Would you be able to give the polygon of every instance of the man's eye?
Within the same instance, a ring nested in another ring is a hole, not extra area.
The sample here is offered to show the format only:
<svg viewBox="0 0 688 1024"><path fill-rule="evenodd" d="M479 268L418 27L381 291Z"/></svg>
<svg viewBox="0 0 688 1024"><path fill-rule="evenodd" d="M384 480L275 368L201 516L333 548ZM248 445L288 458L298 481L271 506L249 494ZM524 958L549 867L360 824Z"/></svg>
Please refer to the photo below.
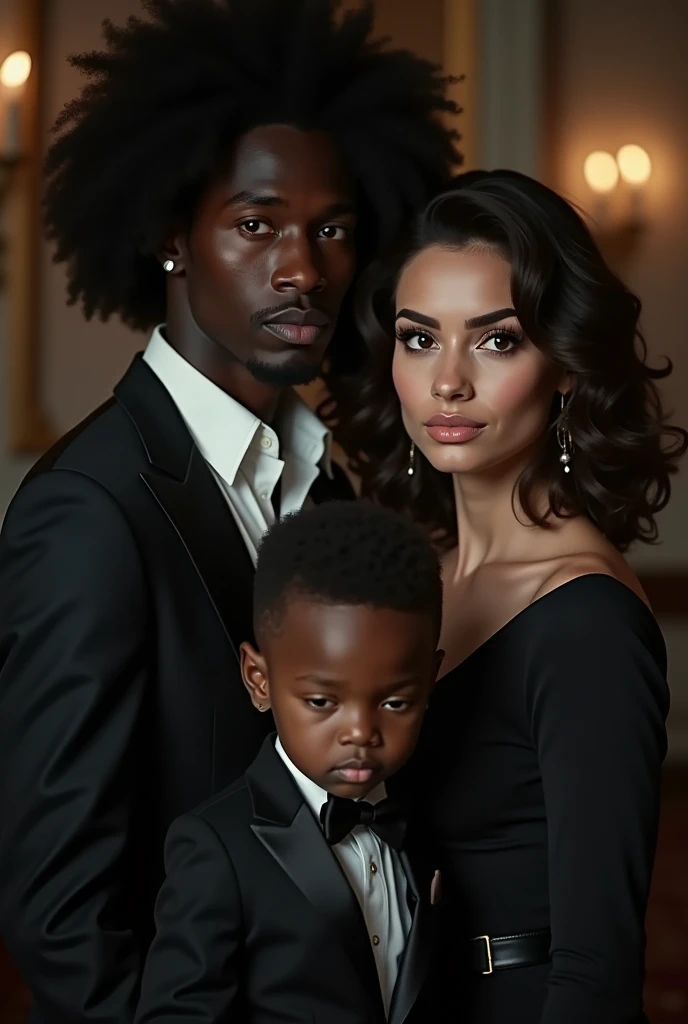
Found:
<svg viewBox="0 0 688 1024"><path fill-rule="evenodd" d="M273 232L271 226L263 221L256 219L251 219L242 223L241 226L247 233L255 235L262 235Z"/></svg>

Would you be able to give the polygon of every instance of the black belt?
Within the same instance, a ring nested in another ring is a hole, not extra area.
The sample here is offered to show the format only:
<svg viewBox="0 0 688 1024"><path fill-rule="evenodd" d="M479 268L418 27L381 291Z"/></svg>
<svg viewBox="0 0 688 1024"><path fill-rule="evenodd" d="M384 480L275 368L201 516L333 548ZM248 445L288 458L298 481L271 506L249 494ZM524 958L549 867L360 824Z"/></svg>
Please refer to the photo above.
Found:
<svg viewBox="0 0 688 1024"><path fill-rule="evenodd" d="M550 962L551 931L543 930L498 938L486 936L478 936L471 940L470 963L472 970L480 974L489 975L495 971L535 965Z"/></svg>

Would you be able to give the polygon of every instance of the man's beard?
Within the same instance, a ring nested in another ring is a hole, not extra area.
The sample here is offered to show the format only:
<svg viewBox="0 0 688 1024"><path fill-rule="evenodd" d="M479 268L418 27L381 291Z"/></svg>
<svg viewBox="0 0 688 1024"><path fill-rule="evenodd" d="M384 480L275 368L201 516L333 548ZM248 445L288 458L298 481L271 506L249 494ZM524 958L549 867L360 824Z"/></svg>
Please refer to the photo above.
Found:
<svg viewBox="0 0 688 1024"><path fill-rule="evenodd" d="M315 363L308 359L297 357L280 366L274 366L258 360L248 360L245 365L254 378L261 383L282 387L290 387L309 384L318 378L320 370L319 363Z"/></svg>

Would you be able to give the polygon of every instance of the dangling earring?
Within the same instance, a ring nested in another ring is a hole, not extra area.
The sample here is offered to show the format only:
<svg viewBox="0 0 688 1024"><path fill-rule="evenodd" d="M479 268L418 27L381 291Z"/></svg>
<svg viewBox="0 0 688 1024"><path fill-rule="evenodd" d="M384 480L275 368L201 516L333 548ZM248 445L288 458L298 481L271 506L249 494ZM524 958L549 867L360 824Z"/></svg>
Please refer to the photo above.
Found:
<svg viewBox="0 0 688 1024"><path fill-rule="evenodd" d="M570 473L570 465L573 449L573 444L571 434L568 425L568 414L566 410L566 402L565 397L562 393L561 398L561 414L557 426L557 438L561 453L559 460L566 474Z"/></svg>
<svg viewBox="0 0 688 1024"><path fill-rule="evenodd" d="M412 442L410 446L409 455L409 463L407 473L409 476L413 476L415 471L415 444Z"/></svg>
<svg viewBox="0 0 688 1024"><path fill-rule="evenodd" d="M167 259L163 264L163 268L167 273L171 273L175 268L175 264L173 260Z"/></svg>

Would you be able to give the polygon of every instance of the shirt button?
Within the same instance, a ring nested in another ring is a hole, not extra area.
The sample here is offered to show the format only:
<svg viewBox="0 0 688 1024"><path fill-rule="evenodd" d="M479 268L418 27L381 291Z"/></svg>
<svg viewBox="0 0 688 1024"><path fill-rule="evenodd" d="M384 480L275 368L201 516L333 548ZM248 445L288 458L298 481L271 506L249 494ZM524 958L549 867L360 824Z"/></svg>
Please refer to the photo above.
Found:
<svg viewBox="0 0 688 1024"><path fill-rule="evenodd" d="M268 500L268 496L267 492L263 492L261 495L261 499L264 501L266 501Z"/></svg>
<svg viewBox="0 0 688 1024"><path fill-rule="evenodd" d="M378 936L373 934L372 938L372 942L374 946L378 946L380 942L380 940Z"/></svg>
<svg viewBox="0 0 688 1024"><path fill-rule="evenodd" d="M267 436L263 436L261 439L260 444L263 449L268 450L272 447L272 442L271 438Z"/></svg>
<svg viewBox="0 0 688 1024"><path fill-rule="evenodd" d="M378 869L376 864L374 863L376 862L371 862L370 867L370 868L372 874L376 874Z"/></svg>

